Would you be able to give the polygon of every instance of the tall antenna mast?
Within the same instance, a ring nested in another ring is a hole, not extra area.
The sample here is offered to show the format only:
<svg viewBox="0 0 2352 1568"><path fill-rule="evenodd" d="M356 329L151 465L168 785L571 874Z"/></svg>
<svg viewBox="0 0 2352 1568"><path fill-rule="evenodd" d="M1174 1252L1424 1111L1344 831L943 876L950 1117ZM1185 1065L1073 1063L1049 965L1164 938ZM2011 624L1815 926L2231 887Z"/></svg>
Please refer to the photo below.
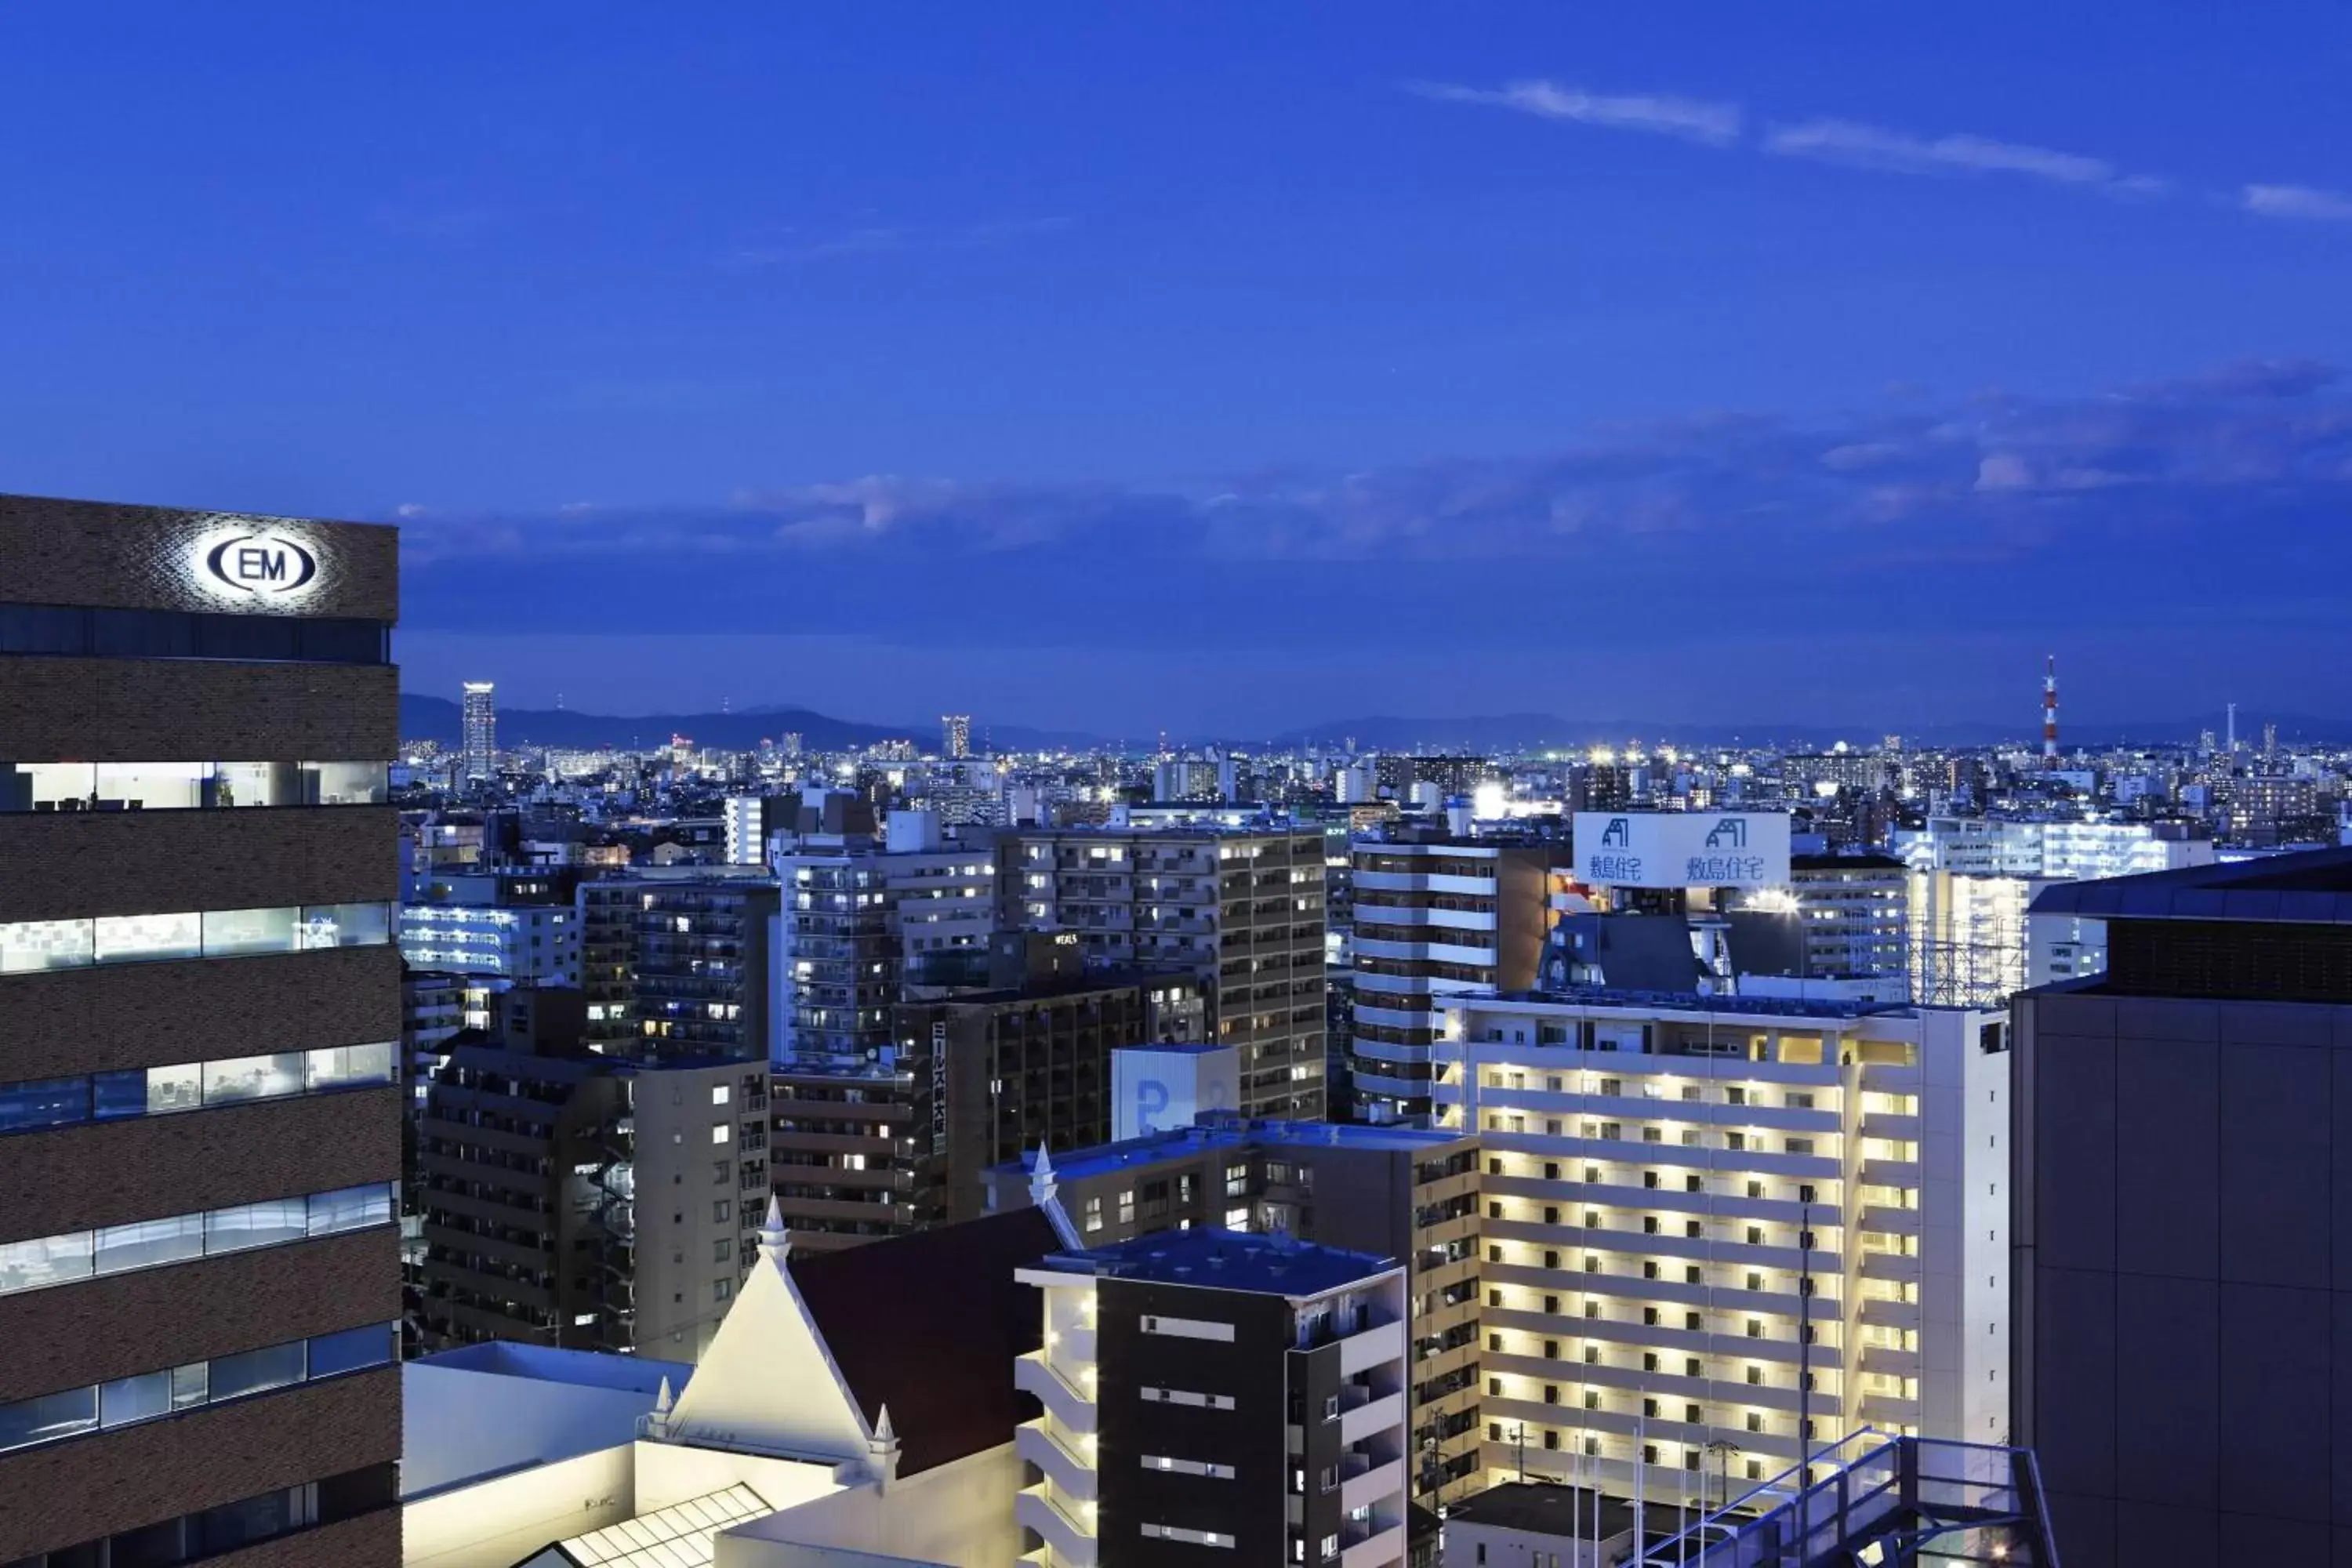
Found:
<svg viewBox="0 0 2352 1568"><path fill-rule="evenodd" d="M2045 767L2054 769L2058 763L2058 699L2053 654L2046 658L2043 701L2042 751Z"/></svg>

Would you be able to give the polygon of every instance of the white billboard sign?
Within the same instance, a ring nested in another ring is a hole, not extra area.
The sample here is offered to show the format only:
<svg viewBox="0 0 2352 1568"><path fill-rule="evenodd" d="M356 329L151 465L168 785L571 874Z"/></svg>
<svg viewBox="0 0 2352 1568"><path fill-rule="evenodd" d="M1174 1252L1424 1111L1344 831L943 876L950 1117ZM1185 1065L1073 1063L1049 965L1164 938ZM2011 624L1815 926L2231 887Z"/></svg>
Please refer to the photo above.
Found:
<svg viewBox="0 0 2352 1568"><path fill-rule="evenodd" d="M1790 818L1780 813L1664 812L1581 812L1574 815L1572 844L1578 878L1590 885L1654 889L1721 888L1753 889L1785 888L1790 884Z"/></svg>

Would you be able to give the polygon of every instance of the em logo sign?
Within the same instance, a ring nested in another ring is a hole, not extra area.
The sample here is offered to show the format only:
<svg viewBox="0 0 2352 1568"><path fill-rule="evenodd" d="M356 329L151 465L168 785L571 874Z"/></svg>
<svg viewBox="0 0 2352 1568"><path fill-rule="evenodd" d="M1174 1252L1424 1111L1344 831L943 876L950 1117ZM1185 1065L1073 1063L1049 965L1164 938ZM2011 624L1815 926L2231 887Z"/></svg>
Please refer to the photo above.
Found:
<svg viewBox="0 0 2352 1568"><path fill-rule="evenodd" d="M237 531L213 536L198 545L198 572L205 586L217 596L245 600L297 598L304 595L318 577L318 561L310 549L289 535L265 530Z"/></svg>

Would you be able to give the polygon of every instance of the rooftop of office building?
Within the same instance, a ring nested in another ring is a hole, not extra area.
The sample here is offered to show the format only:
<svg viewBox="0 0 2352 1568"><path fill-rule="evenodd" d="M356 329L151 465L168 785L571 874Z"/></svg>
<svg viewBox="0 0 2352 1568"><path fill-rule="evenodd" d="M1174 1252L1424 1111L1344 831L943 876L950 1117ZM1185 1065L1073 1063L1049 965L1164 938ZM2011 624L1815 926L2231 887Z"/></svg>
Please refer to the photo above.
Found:
<svg viewBox="0 0 2352 1568"><path fill-rule="evenodd" d="M1318 1146L1411 1152L1433 1152L1460 1141L1460 1133L1398 1126L1245 1118L1236 1114L1210 1112L1192 1124L1051 1156L1055 1175L1076 1181L1122 1169L1150 1165L1187 1152L1248 1146L1282 1147ZM1034 1169L1034 1152L1016 1163L1023 1171Z"/></svg>
<svg viewBox="0 0 2352 1568"><path fill-rule="evenodd" d="M1237 1290L1296 1298L1318 1296L1398 1268L1395 1259L1297 1240L1289 1237L1206 1228L1152 1234L1106 1247L1060 1254L1045 1260L1045 1267L1106 1279Z"/></svg>
<svg viewBox="0 0 2352 1568"><path fill-rule="evenodd" d="M1079 824L1019 828L1007 836L1019 838L1117 838L1141 834L1171 837L1200 837L1237 839L1321 832L1321 824L1282 817L1261 817L1244 823L1185 819L1163 822L1150 819L1127 823Z"/></svg>
<svg viewBox="0 0 2352 1568"><path fill-rule="evenodd" d="M1906 868L1906 862L1893 855L1874 851L1851 854L1791 854L1790 864L1792 872L1878 871L1900 871Z"/></svg>
<svg viewBox="0 0 2352 1568"><path fill-rule="evenodd" d="M1498 1003L1550 1005L1646 1013L1670 1012L1835 1020L1916 1014L1924 1009L1910 1004L1790 998L1616 988L1615 987L1568 987L1503 994L1492 998ZM1471 997L1472 1002L1486 1002L1486 997Z"/></svg>
<svg viewBox="0 0 2352 1568"><path fill-rule="evenodd" d="M2043 889L2034 900L2031 912L2096 919L2244 921L2307 924L2352 924L2352 846L2082 882L2063 883Z"/></svg>

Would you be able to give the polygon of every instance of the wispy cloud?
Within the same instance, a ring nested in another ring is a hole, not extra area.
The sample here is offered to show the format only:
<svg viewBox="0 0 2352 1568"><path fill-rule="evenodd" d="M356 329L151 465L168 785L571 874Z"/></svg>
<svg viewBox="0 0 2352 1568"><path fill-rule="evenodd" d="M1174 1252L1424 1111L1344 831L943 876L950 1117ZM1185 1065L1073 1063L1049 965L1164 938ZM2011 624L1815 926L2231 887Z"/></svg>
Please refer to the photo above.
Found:
<svg viewBox="0 0 2352 1568"><path fill-rule="evenodd" d="M2168 188L2166 183L2147 176L2125 175L2105 159L1961 132L1928 138L1852 121L1823 119L1771 127L1761 145L1769 153L1886 172L1929 174L2014 174L2069 185L2103 188L2119 195L2158 195Z"/></svg>
<svg viewBox="0 0 2352 1568"><path fill-rule="evenodd" d="M2240 205L2247 212L2269 217L2336 222L2352 222L2352 195L2305 185L2250 184L2241 187Z"/></svg>
<svg viewBox="0 0 2352 1568"><path fill-rule="evenodd" d="M1746 138L1746 111L1738 103L1654 93L1610 94L1531 79L1494 88L1427 81L1404 82L1403 89L1428 100L1501 108L1551 121L1658 133L1718 148L1748 145L1772 154L1882 172L1947 176L1991 175L2013 176L2116 197L2151 199L2174 194L2172 180L2126 170L2105 157L1963 132L1932 135L1832 116L1770 122L1752 142ZM2352 222L2352 195L2301 185L2247 184L2236 195L2237 205L2262 216Z"/></svg>
<svg viewBox="0 0 2352 1568"><path fill-rule="evenodd" d="M1021 564L1094 560L1097 547L1189 562L1224 560L1591 562L1656 574L1874 570L1892 558L1926 562L1959 550L1979 563L2190 558L2202 550L2316 550L2352 500L2352 399L2334 391L2335 368L2316 362L2246 360L2180 378L2065 398L1906 399L1835 420L1803 422L1757 415L1697 417L1606 434L1549 453L1395 463L1344 474L1255 473L1181 485L985 481L883 475L739 492L721 503L674 508L572 507L523 517L482 517L404 508L407 556L421 565L499 554L600 558L612 563L726 559L756 574L763 559L848 573L902 557L964 562L955 572L1019 575Z"/></svg>
<svg viewBox="0 0 2352 1568"><path fill-rule="evenodd" d="M871 225L825 229L790 226L775 230L761 243L740 247L726 258L730 264L748 268L834 258L868 257L910 252L988 249L1070 230L1078 219L1065 215L1038 217L992 220L961 225Z"/></svg>
<svg viewBox="0 0 2352 1568"><path fill-rule="evenodd" d="M1553 121L1669 135L1711 145L1727 145L1737 141L1742 127L1742 112L1738 105L1663 94L1600 94L1545 80L1527 80L1491 89L1448 83L1407 82L1406 89L1432 100L1501 107Z"/></svg>

